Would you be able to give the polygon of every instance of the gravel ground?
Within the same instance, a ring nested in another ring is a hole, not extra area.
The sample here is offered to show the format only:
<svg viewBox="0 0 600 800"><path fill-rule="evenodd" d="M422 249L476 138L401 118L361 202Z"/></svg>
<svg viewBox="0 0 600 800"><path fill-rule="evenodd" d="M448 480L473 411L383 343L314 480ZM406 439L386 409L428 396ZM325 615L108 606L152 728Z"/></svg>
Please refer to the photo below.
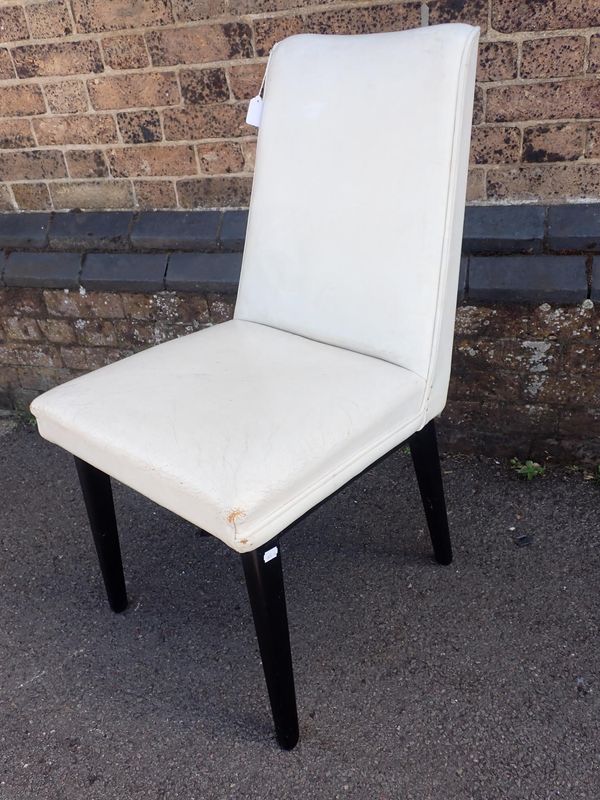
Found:
<svg viewBox="0 0 600 800"><path fill-rule="evenodd" d="M239 558L222 544L120 485L115 492L131 606L123 615L112 615L105 601L71 458L27 429L2 420L0 435L0 800L142 799L223 800L332 800L339 797L366 800L542 800L600 798L599 675L600 485L559 469L527 483L493 460L449 457L443 462L456 561L448 568L433 563L409 456L399 451L319 509L282 541L302 741L290 754L275 745Z"/></svg>

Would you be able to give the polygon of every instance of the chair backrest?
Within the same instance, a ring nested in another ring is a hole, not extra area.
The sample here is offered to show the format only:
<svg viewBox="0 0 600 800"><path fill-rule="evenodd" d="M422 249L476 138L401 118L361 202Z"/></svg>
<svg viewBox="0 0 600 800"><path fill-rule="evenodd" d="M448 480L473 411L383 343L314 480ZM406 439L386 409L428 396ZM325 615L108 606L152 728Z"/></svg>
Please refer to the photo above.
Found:
<svg viewBox="0 0 600 800"><path fill-rule="evenodd" d="M241 280L235 316L390 361L411 370L428 380L429 418L444 406L449 376L461 244L479 28L458 24L447 24L400 32L349 36L331 35L297 35L280 42L272 51L265 84L264 99Z"/></svg>

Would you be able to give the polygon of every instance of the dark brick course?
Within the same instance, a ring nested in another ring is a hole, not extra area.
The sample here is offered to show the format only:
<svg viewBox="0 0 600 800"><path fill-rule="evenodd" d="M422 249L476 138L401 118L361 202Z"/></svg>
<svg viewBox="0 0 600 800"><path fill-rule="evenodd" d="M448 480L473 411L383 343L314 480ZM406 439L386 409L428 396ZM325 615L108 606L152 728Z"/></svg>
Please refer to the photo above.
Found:
<svg viewBox="0 0 600 800"><path fill-rule="evenodd" d="M129 232L133 219L133 214L129 212L116 211L114 212L70 212L54 214L50 227L49 242L51 249L80 250L120 250L129 246Z"/></svg>
<svg viewBox="0 0 600 800"><path fill-rule="evenodd" d="M81 276L81 285L87 289L97 289L117 291L132 291L136 292L159 291L163 289L167 262L167 254L113 253L92 253L86 255Z"/></svg>
<svg viewBox="0 0 600 800"><path fill-rule="evenodd" d="M6 213L0 215L0 248L42 248L48 243L48 231L51 217L50 213Z"/></svg>
<svg viewBox="0 0 600 800"><path fill-rule="evenodd" d="M546 210L543 206L534 206L521 205L517 206L471 206L466 209L463 242L463 252L468 254L475 253L538 253L542 251L544 236L544 226Z"/></svg>
<svg viewBox="0 0 600 800"><path fill-rule="evenodd" d="M534 255L530 256L505 256L471 257L469 265L469 284L468 295L470 300L482 302L528 302L577 303L587 298L588 289L585 258L581 256Z"/></svg>
<svg viewBox="0 0 600 800"><path fill-rule="evenodd" d="M78 288L81 264L81 255L77 253L35 252L12 252L7 257L3 275L3 283L8 286L58 288Z"/></svg>
<svg viewBox="0 0 600 800"><path fill-rule="evenodd" d="M141 213L134 223L130 239L133 247L141 249L182 250L193 250L216 249L218 231L221 219L221 211L200 211L182 212L172 211L156 212L150 211Z"/></svg>
<svg viewBox="0 0 600 800"><path fill-rule="evenodd" d="M575 204L550 207L548 215L548 235L547 239L549 247L553 249L583 250L587 251L600 252L600 204Z"/></svg>
<svg viewBox="0 0 600 800"><path fill-rule="evenodd" d="M166 278L166 288L183 291L236 291L239 280L241 267L241 253L220 253L214 254L192 253L176 253L170 256Z"/></svg>

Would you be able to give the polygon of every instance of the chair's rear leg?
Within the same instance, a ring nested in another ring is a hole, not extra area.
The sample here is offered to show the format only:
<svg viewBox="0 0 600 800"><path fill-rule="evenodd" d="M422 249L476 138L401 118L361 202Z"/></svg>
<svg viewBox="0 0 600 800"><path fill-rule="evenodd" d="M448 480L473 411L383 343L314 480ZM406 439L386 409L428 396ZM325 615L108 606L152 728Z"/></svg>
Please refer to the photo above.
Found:
<svg viewBox="0 0 600 800"><path fill-rule="evenodd" d="M449 565L452 560L452 551L446 509L437 441L434 423L432 419L425 427L410 437L409 444L422 500L431 537L435 558L440 564Z"/></svg>
<svg viewBox="0 0 600 800"><path fill-rule="evenodd" d="M278 742L283 749L292 749L298 741L299 733L295 692L280 549L278 543L274 540L251 552L241 555L256 631Z"/></svg>
<svg viewBox="0 0 600 800"><path fill-rule="evenodd" d="M114 612L122 612L127 606L127 597L110 479L108 475L75 456L75 461L91 528L110 607Z"/></svg>

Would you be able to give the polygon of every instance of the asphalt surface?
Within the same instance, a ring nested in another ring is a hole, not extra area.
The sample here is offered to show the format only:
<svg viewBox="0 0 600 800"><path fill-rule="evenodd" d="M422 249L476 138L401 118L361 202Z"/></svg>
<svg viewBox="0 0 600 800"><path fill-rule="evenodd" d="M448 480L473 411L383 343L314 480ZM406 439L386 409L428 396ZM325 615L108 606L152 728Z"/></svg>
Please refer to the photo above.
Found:
<svg viewBox="0 0 600 800"><path fill-rule="evenodd" d="M599 673L600 485L559 469L527 483L512 474L505 463L455 457L443 460L455 555L452 567L434 565L409 456L399 452L331 500L282 540L302 739L293 753L281 752L275 744L239 558L226 547L122 486L115 487L130 603L123 615L112 615L105 600L72 460L67 454L41 440L35 431L3 426L0 442L0 800L132 799L262 800L358 798L362 800L538 800L600 798Z"/></svg>

